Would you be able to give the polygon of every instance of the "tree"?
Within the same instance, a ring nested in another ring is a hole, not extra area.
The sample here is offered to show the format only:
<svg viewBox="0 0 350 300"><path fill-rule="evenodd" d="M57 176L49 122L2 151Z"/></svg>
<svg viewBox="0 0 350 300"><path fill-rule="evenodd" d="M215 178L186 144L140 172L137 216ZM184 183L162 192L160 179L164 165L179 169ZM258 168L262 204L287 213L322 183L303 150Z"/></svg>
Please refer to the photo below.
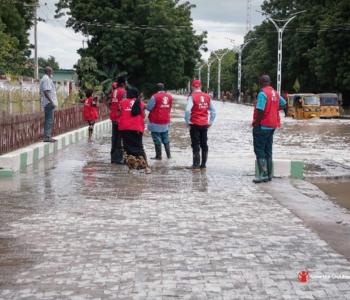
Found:
<svg viewBox="0 0 350 300"><path fill-rule="evenodd" d="M95 70L95 72L105 79L105 80L101 82L101 84L103 87L105 91L105 94L109 94L112 90L112 86L113 82L117 81L117 79L118 77L127 75L127 72L120 72L118 69L118 68L117 64L113 64L111 68L109 68L105 66L104 65L103 70Z"/></svg>
<svg viewBox="0 0 350 300"><path fill-rule="evenodd" d="M95 72L96 69L97 71L97 62L94 58L90 57L84 57L80 59L79 59L77 63L77 64L73 66L76 68L76 72L79 77L80 82L80 86L84 88L91 88L98 84L99 82L96 77Z"/></svg>
<svg viewBox="0 0 350 300"><path fill-rule="evenodd" d="M26 51L30 48L28 37L29 35L28 31L33 25L34 12L33 7L24 6L24 4L32 4L38 1L34 0L12 1L4 0L0 0L0 18L5 25L4 32L12 37L16 38L18 40L17 49L24 52L23 55L30 56L30 51Z"/></svg>
<svg viewBox="0 0 350 300"><path fill-rule="evenodd" d="M79 0L60 0L57 5L58 17L64 15L65 9L70 8L70 15L66 25L78 32L91 36L86 49L79 49L79 53L82 57L87 56L93 57L97 61L99 68L106 66L110 67L116 63L121 70L129 73L129 82L140 89L147 95L153 92L157 83L162 81L167 89L174 89L184 87L193 76L196 63L200 56L199 50L205 43L206 34L196 35L192 27L191 10L194 6L188 2L178 5L179 1L161 0L153 1L141 0L108 1L94 0L89 1Z"/></svg>
<svg viewBox="0 0 350 300"><path fill-rule="evenodd" d="M38 64L39 68L44 68L48 66L55 70L60 69L59 64L54 57L50 55L48 59L46 59L42 57L38 57ZM32 58L27 60L34 66L34 59Z"/></svg>
<svg viewBox="0 0 350 300"><path fill-rule="evenodd" d="M24 67L24 58L18 48L18 39L12 37L4 32L5 25L1 22L0 18L0 54L1 52L0 59L0 75L8 73L15 74L19 74L23 71Z"/></svg>

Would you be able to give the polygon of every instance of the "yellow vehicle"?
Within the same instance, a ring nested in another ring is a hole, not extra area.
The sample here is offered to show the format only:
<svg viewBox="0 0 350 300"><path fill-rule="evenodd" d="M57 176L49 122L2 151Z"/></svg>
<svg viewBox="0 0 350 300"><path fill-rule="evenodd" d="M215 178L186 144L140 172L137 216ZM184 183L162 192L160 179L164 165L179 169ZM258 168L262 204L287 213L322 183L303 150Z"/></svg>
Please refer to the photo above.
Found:
<svg viewBox="0 0 350 300"><path fill-rule="evenodd" d="M294 94L294 99L292 117L296 119L308 119L314 117L320 117L321 110L320 107L320 99L319 95L313 94Z"/></svg>
<svg viewBox="0 0 350 300"><path fill-rule="evenodd" d="M319 94L321 107L321 113L320 118L338 118L340 114L340 109L339 100L337 94L331 93L321 93L323 94Z"/></svg>
<svg viewBox="0 0 350 300"><path fill-rule="evenodd" d="M296 95L292 94L288 94L287 97L287 117L292 117L294 109L293 107L294 103L294 96Z"/></svg>

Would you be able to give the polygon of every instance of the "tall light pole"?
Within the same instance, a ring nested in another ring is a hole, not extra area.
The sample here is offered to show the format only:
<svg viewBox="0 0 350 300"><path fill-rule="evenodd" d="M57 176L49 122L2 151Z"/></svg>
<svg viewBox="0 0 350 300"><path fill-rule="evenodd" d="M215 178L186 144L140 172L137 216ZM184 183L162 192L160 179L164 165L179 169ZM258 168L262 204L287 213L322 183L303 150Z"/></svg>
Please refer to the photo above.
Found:
<svg viewBox="0 0 350 300"><path fill-rule="evenodd" d="M296 15L305 12L306 10L292 14L290 15L293 16L288 19L280 20L276 19L272 19L269 15L264 12L258 11L259 12L266 16L267 19L273 23L278 33L278 57L277 78L277 91L280 95L281 89L281 78L282 58L282 39L283 33L288 23L296 17ZM285 22L285 24L281 27L278 26L275 21L280 22Z"/></svg>
<svg viewBox="0 0 350 300"><path fill-rule="evenodd" d="M211 65L214 61L215 60L210 61L208 60L207 66L208 64L207 75L207 93L211 92L210 91L210 69Z"/></svg>
<svg viewBox="0 0 350 300"><path fill-rule="evenodd" d="M200 82L201 80L201 71L204 66L205 66L205 62L204 64L198 67L199 77L198 78Z"/></svg>
<svg viewBox="0 0 350 300"><path fill-rule="evenodd" d="M214 55L217 57L218 61L218 100L220 100L221 96L220 86L221 84L221 62L222 58L231 50L227 50L227 51L221 54L220 56L218 55L213 51Z"/></svg>
<svg viewBox="0 0 350 300"><path fill-rule="evenodd" d="M242 53L244 49L251 41L255 39L256 38L253 38L246 41L246 42L236 47L236 51L238 52L238 74L237 79L238 77L237 89L239 92L240 95L241 91L241 84L242 66ZM232 42L234 41L232 39L228 39Z"/></svg>
<svg viewBox="0 0 350 300"><path fill-rule="evenodd" d="M29 4L24 3L23 5L27 7L34 7L34 66L34 79L38 79L39 78L38 71L38 44L37 31L37 27L38 21L44 21L43 19L39 18L37 18L37 8L41 6L38 1L37 3ZM47 5L46 3L43 5Z"/></svg>

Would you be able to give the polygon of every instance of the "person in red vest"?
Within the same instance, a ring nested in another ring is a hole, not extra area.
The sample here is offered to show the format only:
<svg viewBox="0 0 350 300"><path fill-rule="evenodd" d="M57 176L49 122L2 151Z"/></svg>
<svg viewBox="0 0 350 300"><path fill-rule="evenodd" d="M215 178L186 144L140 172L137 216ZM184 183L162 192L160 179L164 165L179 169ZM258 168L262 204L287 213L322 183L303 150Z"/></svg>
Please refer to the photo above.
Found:
<svg viewBox="0 0 350 300"><path fill-rule="evenodd" d="M226 100L230 101L231 97L231 95L230 91L227 91L226 94Z"/></svg>
<svg viewBox="0 0 350 300"><path fill-rule="evenodd" d="M198 80L194 80L191 85L191 89L192 93L188 98L185 113L185 120L188 129L190 129L191 144L193 153L193 164L190 168L196 171L201 169L205 171L208 154L207 135L208 128L212 125L216 116L216 112L213 104L209 94L207 94L201 91L201 82ZM200 150L202 150L202 162L200 163L201 159ZM210 118L208 122L209 114L210 112Z"/></svg>
<svg viewBox="0 0 350 300"><path fill-rule="evenodd" d="M124 154L124 159L129 169L129 173L132 173L134 169L141 170L139 169L144 169L146 174L150 174L151 170L148 166L147 159L142 140L145 127L144 120L144 112L145 106L144 102L140 100L138 91L136 88L132 88L127 91L126 99L122 100L119 105L119 131L121 138L121 142Z"/></svg>
<svg viewBox="0 0 350 300"><path fill-rule="evenodd" d="M119 102L126 97L126 92L125 88L127 83L125 77L119 77L112 85L113 90L109 96L110 101L108 106L110 109L110 119L112 122L112 127L111 150L110 152L111 156L111 163L120 164L124 164L123 153L121 145L121 140L120 136L118 132L118 119L119 121L118 110Z"/></svg>
<svg viewBox="0 0 350 300"><path fill-rule="evenodd" d="M97 105L97 98L93 97L94 90L89 88L86 92L86 97L84 101L83 111L83 115L84 119L88 122L89 126L88 132L89 130L88 142L92 142L92 136L95 122L98 118L99 117Z"/></svg>
<svg viewBox="0 0 350 300"><path fill-rule="evenodd" d="M286 102L270 85L270 78L267 74L260 77L259 83L261 90L257 98L254 108L253 120L252 124L253 128L253 137L254 151L256 156L259 172L259 176L252 181L258 183L270 181L272 180L272 174L273 162L272 158L273 136L276 128L279 128L281 124L280 119L279 110L283 108L286 104Z"/></svg>
<svg viewBox="0 0 350 300"><path fill-rule="evenodd" d="M158 83L156 89L157 87L157 93L152 96L147 104L146 109L150 112L148 117L149 121L147 127L151 133L152 137L155 147L156 156L150 159L162 160L162 144L164 144L165 149L167 158L171 158L170 147L169 135L169 131L171 126L170 121L170 116L172 105L172 96L164 91L164 86L162 83Z"/></svg>

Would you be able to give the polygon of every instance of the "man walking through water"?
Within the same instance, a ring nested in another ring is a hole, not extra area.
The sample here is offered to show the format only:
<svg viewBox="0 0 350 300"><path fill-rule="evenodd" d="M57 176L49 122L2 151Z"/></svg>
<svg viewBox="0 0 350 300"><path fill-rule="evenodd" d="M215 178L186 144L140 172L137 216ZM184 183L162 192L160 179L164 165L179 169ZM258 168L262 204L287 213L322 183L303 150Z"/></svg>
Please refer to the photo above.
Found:
<svg viewBox="0 0 350 300"><path fill-rule="evenodd" d="M270 78L267 74L260 77L259 83L261 90L257 97L257 101L255 105L252 125L253 127L253 137L254 151L256 156L259 172L259 176L252 181L258 183L270 181L272 180L272 174L273 162L272 158L273 136L276 128L279 128L281 124L280 119L279 110L285 106L286 104L285 100L270 86Z"/></svg>
<svg viewBox="0 0 350 300"><path fill-rule="evenodd" d="M185 113L185 120L187 127L190 131L191 143L193 154L193 165L189 168L195 171L204 170L206 169L206 165L208 154L207 135L208 129L212 124L216 116L216 112L212 101L210 95L205 93L201 91L201 82L198 80L194 80L191 85L191 89L192 93L188 98ZM200 163L201 158L200 151L202 149L202 162ZM208 120L210 112L210 118L208 122Z"/></svg>
<svg viewBox="0 0 350 300"><path fill-rule="evenodd" d="M164 144L165 149L167 158L171 158L170 148L169 133L168 133L171 125L170 122L170 116L172 105L172 96L164 91L164 86L162 83L158 83L156 89L157 87L157 93L152 96L149 101L146 107L147 110L150 111L148 118L149 119L148 126L148 130L150 130L155 147L156 156L150 159L162 160L162 144Z"/></svg>

